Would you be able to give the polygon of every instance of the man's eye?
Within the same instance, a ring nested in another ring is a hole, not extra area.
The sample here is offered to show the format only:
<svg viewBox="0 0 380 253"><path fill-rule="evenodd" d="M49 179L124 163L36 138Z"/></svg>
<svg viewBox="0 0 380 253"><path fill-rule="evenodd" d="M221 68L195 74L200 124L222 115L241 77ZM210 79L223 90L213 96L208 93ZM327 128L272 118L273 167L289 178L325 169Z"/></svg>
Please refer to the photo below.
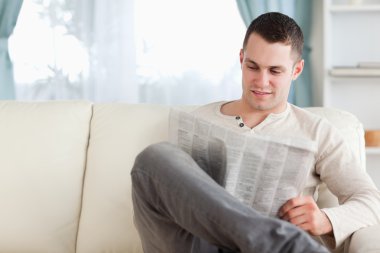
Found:
<svg viewBox="0 0 380 253"><path fill-rule="evenodd" d="M282 73L278 70L273 69L269 71L273 74L278 74Z"/></svg>
<svg viewBox="0 0 380 253"><path fill-rule="evenodd" d="M254 66L248 66L248 68L253 70L257 70L258 68Z"/></svg>

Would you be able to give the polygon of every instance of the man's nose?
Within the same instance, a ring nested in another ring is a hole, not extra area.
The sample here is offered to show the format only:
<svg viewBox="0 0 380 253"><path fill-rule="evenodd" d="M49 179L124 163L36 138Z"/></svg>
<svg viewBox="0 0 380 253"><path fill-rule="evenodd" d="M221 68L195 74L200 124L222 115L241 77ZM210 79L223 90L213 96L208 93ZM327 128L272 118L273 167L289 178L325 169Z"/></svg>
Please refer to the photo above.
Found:
<svg viewBox="0 0 380 253"><path fill-rule="evenodd" d="M268 86L269 82L269 76L267 72L265 71L259 71L257 74L256 78L255 83L257 87L264 87Z"/></svg>

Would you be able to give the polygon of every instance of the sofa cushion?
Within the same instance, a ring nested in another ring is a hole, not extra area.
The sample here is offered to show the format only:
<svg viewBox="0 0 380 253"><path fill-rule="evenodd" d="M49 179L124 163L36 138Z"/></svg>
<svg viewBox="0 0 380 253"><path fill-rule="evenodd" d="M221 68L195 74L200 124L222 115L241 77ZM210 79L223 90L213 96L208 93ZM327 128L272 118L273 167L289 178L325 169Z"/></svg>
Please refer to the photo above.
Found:
<svg viewBox="0 0 380 253"><path fill-rule="evenodd" d="M75 252L75 245L81 205L82 183L86 159L89 131L89 124L91 116L91 104L84 102L50 102L30 103L1 101L0 106L0 231L0 243L2 252L28 253L32 252L45 253L66 253Z"/></svg>
<svg viewBox="0 0 380 253"><path fill-rule="evenodd" d="M379 236L380 228L380 224L373 226L364 228L359 230L353 234L349 247L349 253L379 253L380 251L380 243Z"/></svg>
<svg viewBox="0 0 380 253"><path fill-rule="evenodd" d="M131 199L131 189L130 172L137 154L149 144L167 139L168 113L169 107L151 105L114 104L96 104L93 109L86 175L84 185L83 205L78 236L77 253L96 253L100 252L117 253L125 252L132 253L142 252L140 240L133 224L133 211Z"/></svg>

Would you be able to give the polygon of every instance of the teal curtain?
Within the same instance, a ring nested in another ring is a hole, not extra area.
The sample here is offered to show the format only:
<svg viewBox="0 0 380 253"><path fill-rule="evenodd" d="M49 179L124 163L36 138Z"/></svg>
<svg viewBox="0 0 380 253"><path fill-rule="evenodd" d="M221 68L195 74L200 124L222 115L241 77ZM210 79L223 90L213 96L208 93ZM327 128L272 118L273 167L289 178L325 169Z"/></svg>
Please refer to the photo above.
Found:
<svg viewBox="0 0 380 253"><path fill-rule="evenodd" d="M14 29L21 7L23 0L0 0L0 99L15 99L15 93L13 71L13 66L9 56L8 45L8 40Z"/></svg>
<svg viewBox="0 0 380 253"><path fill-rule="evenodd" d="M302 74L292 85L290 92L288 101L296 105L303 107L312 106L312 89L310 65L310 50L311 52L310 43L311 16L312 12L311 10L312 0L236 0L240 14L246 26L248 27L252 20L264 13L274 11L283 13L295 19L303 31L305 42L303 53L303 57L305 60L305 66Z"/></svg>
<svg viewBox="0 0 380 253"><path fill-rule="evenodd" d="M296 105L303 107L313 106L312 97L312 84L311 73L310 54L311 50L310 41L311 28L312 12L312 0L295 0L295 13L294 18L301 28L303 32L304 36L304 40L303 57L305 61L303 72L293 84L294 93L293 102Z"/></svg>

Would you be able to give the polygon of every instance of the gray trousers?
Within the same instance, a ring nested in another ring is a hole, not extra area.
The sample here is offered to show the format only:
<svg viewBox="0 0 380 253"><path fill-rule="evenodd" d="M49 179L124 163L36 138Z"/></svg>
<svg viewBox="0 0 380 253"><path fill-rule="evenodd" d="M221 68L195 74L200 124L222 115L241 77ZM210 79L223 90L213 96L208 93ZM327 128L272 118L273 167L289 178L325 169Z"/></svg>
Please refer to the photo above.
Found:
<svg viewBox="0 0 380 253"><path fill-rule="evenodd" d="M254 253L328 253L327 249L311 238L308 234L289 223L281 220L264 216L240 202L228 193L205 172L198 165L189 155L172 144L160 143L149 146L138 155L131 173L132 179L132 191L135 225L140 235L145 253L194 253L231 252Z"/></svg>

